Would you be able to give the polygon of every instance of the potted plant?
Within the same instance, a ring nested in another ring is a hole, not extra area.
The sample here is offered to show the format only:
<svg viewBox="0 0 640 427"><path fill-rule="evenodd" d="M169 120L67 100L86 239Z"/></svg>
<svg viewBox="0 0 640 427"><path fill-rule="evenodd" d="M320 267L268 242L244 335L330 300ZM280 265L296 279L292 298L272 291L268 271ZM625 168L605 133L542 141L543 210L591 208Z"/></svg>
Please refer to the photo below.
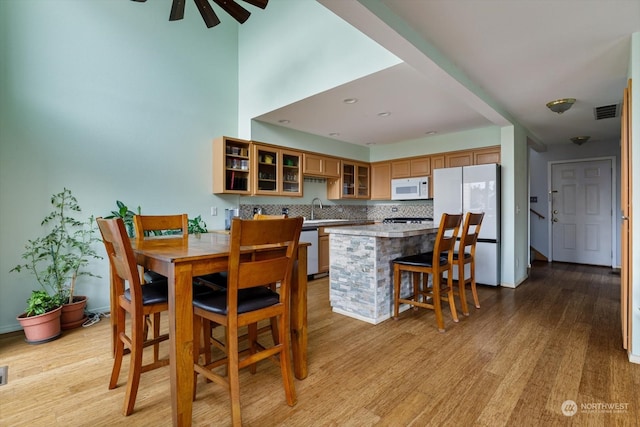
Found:
<svg viewBox="0 0 640 427"><path fill-rule="evenodd" d="M62 307L56 299L43 290L32 291L30 298L27 301L27 310L16 318L23 328L27 342L33 344L38 344L47 342L58 338L61 333L61 325L60 320Z"/></svg>
<svg viewBox="0 0 640 427"><path fill-rule="evenodd" d="M202 220L200 214L198 216L192 219L188 219L188 234L193 234L198 236L202 233L207 233L208 231L206 227L206 223Z"/></svg>
<svg viewBox="0 0 640 427"><path fill-rule="evenodd" d="M92 216L86 221L77 220L71 213L81 211L76 198L72 194L70 190L65 188L62 192L53 195L51 200L54 210L40 223L48 232L43 236L29 241L25 246L25 251L22 256L26 263L15 266L11 271L20 272L24 270L32 272L42 288L52 299L54 304L63 306L62 323L64 329L80 326L85 319L84 310L87 300L87 296L78 296L74 294L77 278L82 275L100 277L85 269L91 259L101 259L93 247L94 243L100 241L95 235L95 221Z"/></svg>
<svg viewBox="0 0 640 427"><path fill-rule="evenodd" d="M118 218L122 218L128 233L129 237L134 237L134 231L133 218L136 213L132 211L122 202L117 200L116 202L118 209L117 211L111 211L112 215L106 216L106 219ZM141 214L141 208L139 205L137 209L137 215Z"/></svg>

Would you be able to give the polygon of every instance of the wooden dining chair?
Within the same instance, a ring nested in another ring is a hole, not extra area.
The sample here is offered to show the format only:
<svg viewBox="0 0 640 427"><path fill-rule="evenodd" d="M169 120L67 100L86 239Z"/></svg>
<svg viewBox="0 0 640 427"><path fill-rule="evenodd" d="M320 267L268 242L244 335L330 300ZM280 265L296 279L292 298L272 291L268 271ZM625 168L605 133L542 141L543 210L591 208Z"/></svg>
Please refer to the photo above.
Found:
<svg viewBox="0 0 640 427"><path fill-rule="evenodd" d="M444 213L442 217L432 251L418 254L400 257L393 260L394 272L394 319L398 319L400 303L412 305L415 310L419 307L428 308L434 310L438 329L441 333L445 331L441 305L441 301L448 301L454 322L458 321L454 298L452 280L453 255L455 244L463 215L453 215ZM412 272L413 294L405 297L401 295L401 277L403 271ZM432 285L429 286L428 275L432 276ZM448 280L443 281L443 275L446 271Z"/></svg>
<svg viewBox="0 0 640 427"><path fill-rule="evenodd" d="M188 218L187 214L175 214L173 215L134 215L133 219L135 236L138 239L151 238L164 235L172 235L179 237L188 238ZM143 282L154 282L167 281L166 277L150 270L142 271L143 277Z"/></svg>
<svg viewBox="0 0 640 427"><path fill-rule="evenodd" d="M253 217L254 220L273 219L280 219L289 217L285 214L277 215L275 215L256 213Z"/></svg>
<svg viewBox="0 0 640 427"><path fill-rule="evenodd" d="M169 338L168 334L156 335L151 339L146 339L146 317L168 311L167 285L150 283L142 286L137 268L136 259L122 218L110 219L97 218L97 222L110 263L112 275L111 282L112 289L111 295L117 299L112 306L116 307L115 313L110 314L115 317L115 331L116 337L114 361L108 389L114 389L117 385L125 350L130 350L130 363L123 412L125 416L130 415L133 411L142 372L146 372L169 364L169 358L159 359L156 351L151 362L143 365L143 349L149 346L155 346ZM131 319L131 332L127 335L125 326L127 312ZM125 290L125 281L130 285Z"/></svg>
<svg viewBox="0 0 640 427"><path fill-rule="evenodd" d="M476 308L479 310L480 306L476 287L475 274L476 246L484 214L467 212L465 218L461 236L456 250L454 251L453 258L455 274L453 284L457 289L456 293L460 298L462 310L464 315L469 315L469 312L466 297L466 285L469 283ZM469 264L469 276L466 275L466 265Z"/></svg>
<svg viewBox="0 0 640 427"><path fill-rule="evenodd" d="M166 238L169 236L186 239L188 238L188 217L186 213L181 214L159 215L134 215L133 220L136 239L143 239ZM157 286L168 286L168 278L156 272L139 267L142 283L152 283ZM193 295L211 292L209 287L203 286L204 282L194 277ZM153 337L159 336L160 324L160 313L154 313L151 324L153 328ZM156 344L154 348L154 356L158 355L159 348ZM145 334L148 332L145 328Z"/></svg>
<svg viewBox="0 0 640 427"><path fill-rule="evenodd" d="M227 272L220 272L197 277L194 283L201 283L214 289L217 288L223 291L227 286ZM268 329L270 329L274 342L277 342L278 336L278 328L276 319L271 319L271 325L258 330L260 334ZM288 218L287 214L273 215L257 213L253 216L253 220L264 220ZM215 340L212 336L212 343L218 347L221 345L220 340ZM276 292L277 286L276 282L268 285L271 289Z"/></svg>
<svg viewBox="0 0 640 427"><path fill-rule="evenodd" d="M231 229L227 290L194 297L194 334L207 333L210 329L209 321L225 327L225 354L222 359L212 361L205 358L204 363L200 362L199 338L194 340L194 370L208 379L226 388L230 395L233 426L241 426L239 370L248 366L254 374L257 361L269 359L277 363L281 371L287 403L292 407L296 402L290 354L290 288L298 243L303 221L301 217L285 219L276 219L268 221L256 221L233 218ZM276 317L278 321L279 338L272 346L258 342L257 323L262 320ZM239 329L248 327L248 348L240 352ZM226 376L215 372L217 366L226 366L228 372ZM277 282L281 284L279 293L270 289L267 285Z"/></svg>

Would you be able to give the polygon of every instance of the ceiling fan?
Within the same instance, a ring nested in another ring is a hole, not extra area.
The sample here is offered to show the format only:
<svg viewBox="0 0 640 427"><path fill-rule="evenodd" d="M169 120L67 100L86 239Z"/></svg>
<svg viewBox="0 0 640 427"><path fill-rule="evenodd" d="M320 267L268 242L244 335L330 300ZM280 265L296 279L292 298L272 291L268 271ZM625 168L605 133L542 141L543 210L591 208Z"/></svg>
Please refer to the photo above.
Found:
<svg viewBox="0 0 640 427"><path fill-rule="evenodd" d="M233 0L212 0L218 5L240 23L244 23L249 17L251 13ZM194 0L207 27L210 28L219 24L220 20L213 10L208 0ZM169 20L172 21L184 19L185 0L173 0ZM262 9L266 8L268 0L242 0L245 2ZM146 2L146 0L131 0L138 2Z"/></svg>

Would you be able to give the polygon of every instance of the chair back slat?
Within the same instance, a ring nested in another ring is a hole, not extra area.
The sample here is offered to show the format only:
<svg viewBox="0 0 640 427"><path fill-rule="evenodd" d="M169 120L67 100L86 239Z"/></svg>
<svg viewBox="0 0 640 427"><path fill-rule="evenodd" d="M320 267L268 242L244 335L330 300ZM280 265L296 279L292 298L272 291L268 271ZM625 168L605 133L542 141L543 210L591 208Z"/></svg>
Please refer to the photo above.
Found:
<svg viewBox="0 0 640 427"><path fill-rule="evenodd" d="M174 233L183 237L188 237L188 217L186 213L185 214L165 215L133 215L134 227L136 238L139 239L152 236L156 233L169 232L177 232L179 229L179 233Z"/></svg>
<svg viewBox="0 0 640 427"><path fill-rule="evenodd" d="M480 231L484 213L474 213L468 212L465 219L462 233L460 243L459 251L463 253L466 247L471 247L471 251L475 251L475 245L477 241Z"/></svg>
<svg viewBox="0 0 640 427"><path fill-rule="evenodd" d="M443 252L447 252L447 256L451 264L453 257L453 249L455 245L463 215L459 214L451 214L443 213L441 219L439 228L434 245L434 266L436 262L436 257L442 256Z"/></svg>
<svg viewBox="0 0 640 427"><path fill-rule="evenodd" d="M232 222L231 230L227 293L230 308L237 304L237 290L253 287L264 286L277 282L281 284L281 293L288 298L289 286L303 220L300 216L295 218L277 219L266 221L243 220L235 217ZM245 255L249 250L252 254L249 258Z"/></svg>

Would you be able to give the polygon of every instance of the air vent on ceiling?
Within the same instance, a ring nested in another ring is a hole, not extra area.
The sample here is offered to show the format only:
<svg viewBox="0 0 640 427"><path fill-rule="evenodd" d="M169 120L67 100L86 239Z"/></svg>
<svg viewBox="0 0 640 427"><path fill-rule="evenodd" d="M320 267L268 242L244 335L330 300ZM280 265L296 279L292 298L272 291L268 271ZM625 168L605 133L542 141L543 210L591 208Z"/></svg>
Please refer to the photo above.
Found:
<svg viewBox="0 0 640 427"><path fill-rule="evenodd" d="M613 118L620 116L620 110L621 104L614 104L610 105L602 106L594 108L594 112L595 120L599 120Z"/></svg>

